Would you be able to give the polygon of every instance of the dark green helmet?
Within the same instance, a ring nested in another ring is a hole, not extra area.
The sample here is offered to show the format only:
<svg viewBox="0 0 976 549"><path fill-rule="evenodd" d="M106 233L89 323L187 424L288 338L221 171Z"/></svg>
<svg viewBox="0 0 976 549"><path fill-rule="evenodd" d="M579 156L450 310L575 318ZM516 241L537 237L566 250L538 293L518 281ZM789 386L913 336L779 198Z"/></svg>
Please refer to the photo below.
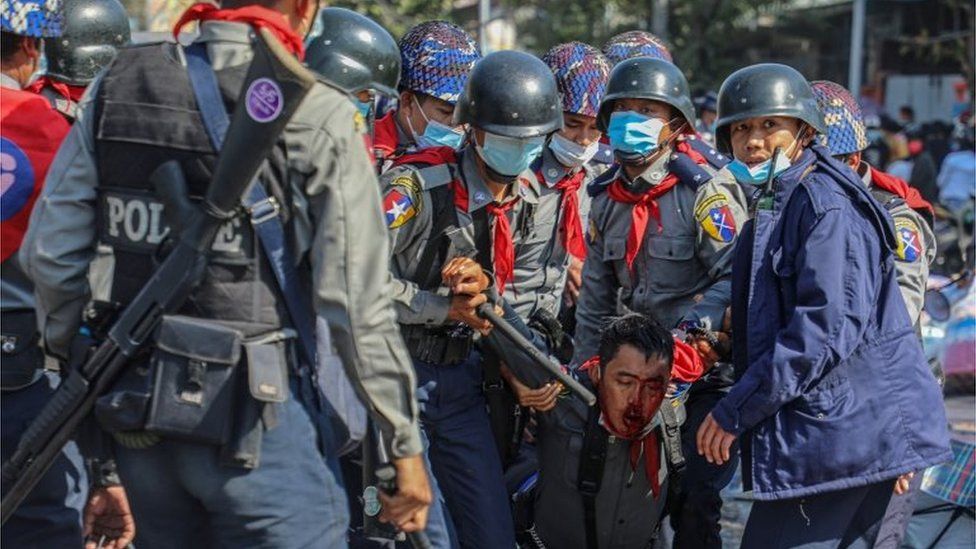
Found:
<svg viewBox="0 0 976 549"><path fill-rule="evenodd" d="M546 135L562 128L563 116L561 102L554 75L547 65L538 58L523 52L508 50L491 53L476 63L459 98L454 115L454 125L467 124L494 134L517 138L525 138Z"/></svg>
<svg viewBox="0 0 976 549"><path fill-rule="evenodd" d="M647 99L663 102L677 109L687 123L689 128L693 128L695 123L695 112L686 78L678 67L661 59L649 57L636 57L619 62L611 71L605 94L601 103L597 121L598 130L606 132L614 101L618 99Z"/></svg>
<svg viewBox="0 0 976 549"><path fill-rule="evenodd" d="M729 128L732 123L751 118L769 116L779 116L796 118L805 122L821 133L826 133L826 126L810 84L803 75L791 67L781 64L765 63L745 67L731 74L723 83L719 91L716 130L716 142L720 149L726 152L731 151Z"/></svg>
<svg viewBox="0 0 976 549"><path fill-rule="evenodd" d="M64 23L63 32L60 37L47 40L45 44L45 53L48 65L47 74L55 80L77 86L88 86L101 69L111 62L119 49L129 44L131 39L129 21L124 6L117 0L72 0L64 3Z"/></svg>
<svg viewBox="0 0 976 549"><path fill-rule="evenodd" d="M332 7L320 10L321 33L311 39L306 48L306 65L334 85L351 94L366 90L373 90L392 97L397 97L396 89L400 77L401 65L400 51L396 42L386 30L372 19L347 9Z"/></svg>

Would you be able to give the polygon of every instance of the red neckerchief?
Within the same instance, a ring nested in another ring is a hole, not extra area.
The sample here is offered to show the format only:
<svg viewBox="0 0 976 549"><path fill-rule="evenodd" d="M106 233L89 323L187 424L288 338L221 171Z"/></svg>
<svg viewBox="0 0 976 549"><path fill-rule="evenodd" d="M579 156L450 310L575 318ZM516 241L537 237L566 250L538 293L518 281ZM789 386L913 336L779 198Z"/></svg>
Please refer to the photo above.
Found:
<svg viewBox="0 0 976 549"><path fill-rule="evenodd" d="M35 93L40 94L45 87L50 87L63 97L76 103L79 102L87 87L72 85L51 79L49 75L44 75L35 80L26 90Z"/></svg>
<svg viewBox="0 0 976 549"><path fill-rule="evenodd" d="M601 415L600 424L611 434L619 438L632 441L630 452L630 462L632 470L636 470L637 464L643 454L645 474L656 500L660 492L660 485L658 477L658 472L660 468L660 461L658 439L654 430L644 433L633 435L617 432L606 418L601 402ZM694 348L674 338L674 357L671 376L672 380L686 381L690 382L699 378L703 371L703 366L700 358ZM599 367L599 356L590 358L578 368L583 372L588 373L591 369ZM666 401L662 405L670 405Z"/></svg>
<svg viewBox="0 0 976 549"><path fill-rule="evenodd" d="M579 197L578 192L585 176L585 170L580 169L577 173L563 178L553 189L562 191L562 221L564 237L564 246L570 254L580 260L584 260L586 256L586 249L579 210Z"/></svg>
<svg viewBox="0 0 976 549"><path fill-rule="evenodd" d="M305 52L304 42L295 30L291 28L285 15L277 11L257 5L248 5L243 7L231 9L220 9L215 4L201 2L192 5L185 11L174 26L173 35L177 38L182 28L187 24L194 21L202 22L215 20L232 22L245 23L257 28L263 28L269 30L282 44L285 48L300 60L304 60Z"/></svg>
<svg viewBox="0 0 976 549"><path fill-rule="evenodd" d="M930 216L934 215L934 210L930 203L925 200L918 191L903 180L887 173L881 171L869 165L871 177L871 184L876 186L881 189L896 195L903 199L910 208L927 212Z"/></svg>
<svg viewBox="0 0 976 549"><path fill-rule="evenodd" d="M376 157L380 159L385 159L394 155L399 146L399 137L395 120L395 112L391 111L381 118L375 120L373 127L373 147Z"/></svg>
<svg viewBox="0 0 976 549"><path fill-rule="evenodd" d="M514 247L510 223L507 214L520 199L517 197L503 204L492 202L485 206L488 212L494 217L493 244L493 264L496 283L499 294L503 294L508 281L511 280L514 268ZM463 211L468 212L468 193L465 184L459 180L454 180L452 184L455 207Z"/></svg>
<svg viewBox="0 0 976 549"><path fill-rule="evenodd" d="M457 164L457 158L456 151L450 147L444 146L437 146L423 149L403 155L394 160L393 166L398 166L406 164L422 164L432 166L446 164Z"/></svg>
<svg viewBox="0 0 976 549"><path fill-rule="evenodd" d="M628 267L632 268L635 259L643 242L649 216L653 216L658 223L658 233L663 230L660 220L660 214L657 199L665 194L679 182L678 177L674 173L670 173L657 185L650 188L642 194L635 194L624 187L623 179L618 177L608 188L609 197L613 200L620 203L633 204L631 225L626 245L626 259ZM698 164L703 164L707 161L684 141L678 141L675 150L688 156Z"/></svg>

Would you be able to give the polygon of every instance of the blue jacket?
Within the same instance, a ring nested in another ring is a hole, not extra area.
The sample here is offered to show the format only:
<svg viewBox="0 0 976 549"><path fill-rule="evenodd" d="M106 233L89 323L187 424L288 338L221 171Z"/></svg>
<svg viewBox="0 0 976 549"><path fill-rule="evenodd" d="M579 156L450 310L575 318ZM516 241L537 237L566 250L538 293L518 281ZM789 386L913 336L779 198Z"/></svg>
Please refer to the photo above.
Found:
<svg viewBox="0 0 976 549"><path fill-rule="evenodd" d="M760 207L753 222L754 232L739 242L733 277L733 304L739 304L734 320L737 372L741 377L714 409L713 417L726 431L741 436L744 448L744 476L750 478L757 500L785 499L870 484L952 459L941 391L929 369L897 285L892 252L897 246L891 219L847 166L834 160L824 148L815 145L776 179L772 208Z"/></svg>

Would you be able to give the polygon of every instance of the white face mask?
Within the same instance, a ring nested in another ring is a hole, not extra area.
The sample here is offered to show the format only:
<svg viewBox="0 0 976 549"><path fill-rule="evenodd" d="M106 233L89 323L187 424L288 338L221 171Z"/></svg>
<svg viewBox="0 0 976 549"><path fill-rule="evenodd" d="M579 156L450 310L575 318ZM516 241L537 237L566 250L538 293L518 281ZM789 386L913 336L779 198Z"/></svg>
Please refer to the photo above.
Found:
<svg viewBox="0 0 976 549"><path fill-rule="evenodd" d="M595 141L586 146L581 145L565 137L558 133L554 133L549 143L549 148L559 163L568 168L577 168L585 164L591 160L599 150L599 142Z"/></svg>

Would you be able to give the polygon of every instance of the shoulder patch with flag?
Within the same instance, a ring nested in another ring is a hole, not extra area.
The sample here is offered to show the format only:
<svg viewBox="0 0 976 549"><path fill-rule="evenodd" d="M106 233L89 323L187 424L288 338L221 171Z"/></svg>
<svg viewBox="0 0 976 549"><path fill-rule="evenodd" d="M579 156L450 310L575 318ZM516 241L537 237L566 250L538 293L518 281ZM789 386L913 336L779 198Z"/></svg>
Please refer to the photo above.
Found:
<svg viewBox="0 0 976 549"><path fill-rule="evenodd" d="M909 218L905 217L897 217L895 220L895 227L898 240L898 247L896 251L896 256L899 261L911 263L916 262L923 254L919 229L915 222Z"/></svg>
<svg viewBox="0 0 976 549"><path fill-rule="evenodd" d="M723 193L717 193L704 198L696 208L695 217L705 232L714 240L725 243L731 242L735 237L737 232L735 219L729 206L728 198Z"/></svg>
<svg viewBox="0 0 976 549"><path fill-rule="evenodd" d="M404 175L396 178L384 198L383 207L388 228L393 229L399 228L416 216L420 209L419 186L413 177Z"/></svg>

